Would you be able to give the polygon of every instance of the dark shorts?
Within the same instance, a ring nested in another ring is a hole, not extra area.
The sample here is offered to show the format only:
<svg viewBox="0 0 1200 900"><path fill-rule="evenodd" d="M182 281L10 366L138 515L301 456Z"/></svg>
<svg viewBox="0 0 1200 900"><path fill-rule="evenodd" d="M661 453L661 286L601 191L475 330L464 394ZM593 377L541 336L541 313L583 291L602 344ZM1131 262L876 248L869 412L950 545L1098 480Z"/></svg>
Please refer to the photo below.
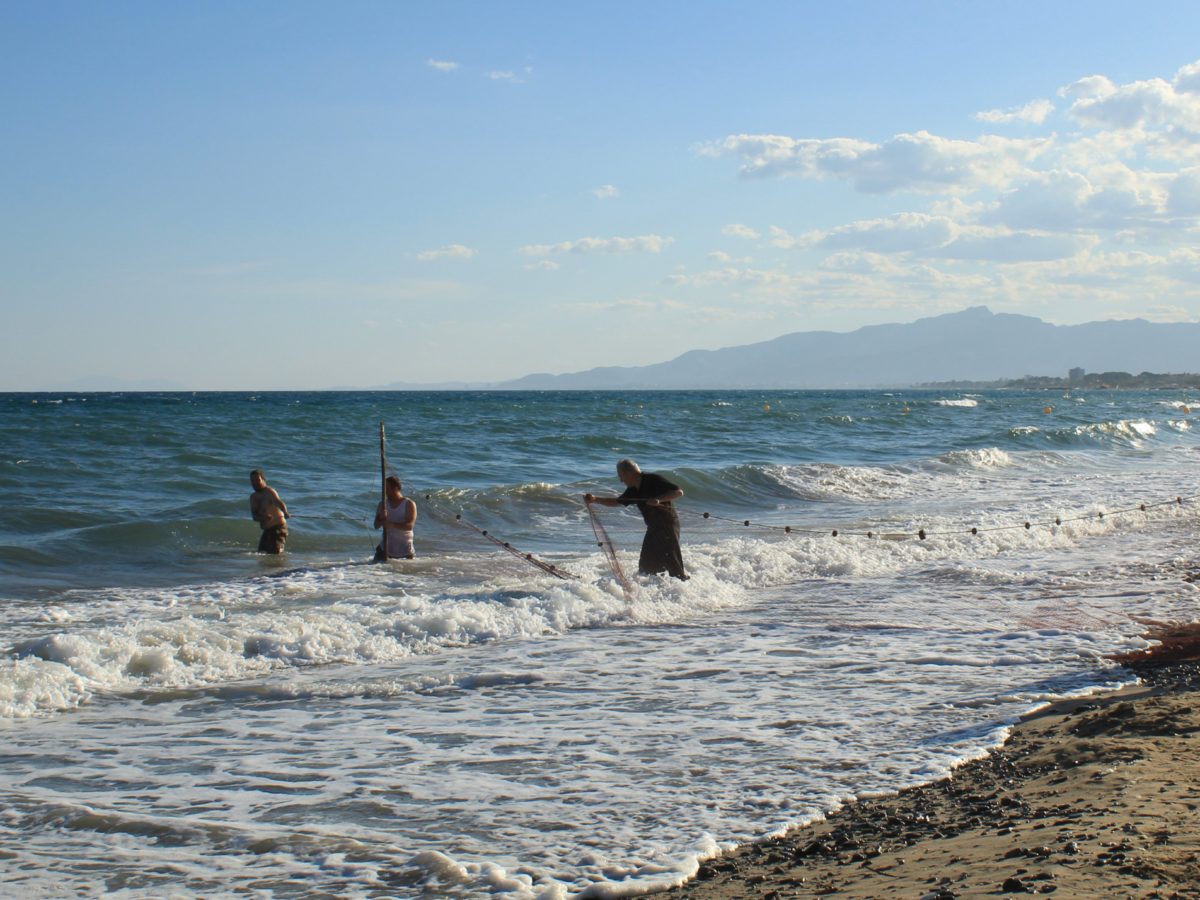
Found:
<svg viewBox="0 0 1200 900"><path fill-rule="evenodd" d="M378 562L385 561L388 559L415 559L415 554L413 553L403 556L398 556L388 557L384 552L382 545L377 545L373 559L373 562Z"/></svg>
<svg viewBox="0 0 1200 900"><path fill-rule="evenodd" d="M277 526L263 529L257 552L276 555L283 552L286 539L288 534L286 526Z"/></svg>

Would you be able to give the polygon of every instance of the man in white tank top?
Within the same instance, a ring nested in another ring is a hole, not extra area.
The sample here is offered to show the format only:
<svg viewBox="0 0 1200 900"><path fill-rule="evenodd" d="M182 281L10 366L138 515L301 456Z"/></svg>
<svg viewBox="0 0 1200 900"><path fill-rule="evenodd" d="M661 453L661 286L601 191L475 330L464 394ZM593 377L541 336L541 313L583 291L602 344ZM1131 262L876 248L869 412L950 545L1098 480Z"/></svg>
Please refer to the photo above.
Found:
<svg viewBox="0 0 1200 900"><path fill-rule="evenodd" d="M414 501L404 496L400 479L393 475L385 478L386 507L384 500L378 504L373 527L380 528L387 521L385 532L387 544L386 553L382 543L376 548L375 561L381 561L387 559L411 559L415 557L413 538L413 529L417 516L417 509Z"/></svg>

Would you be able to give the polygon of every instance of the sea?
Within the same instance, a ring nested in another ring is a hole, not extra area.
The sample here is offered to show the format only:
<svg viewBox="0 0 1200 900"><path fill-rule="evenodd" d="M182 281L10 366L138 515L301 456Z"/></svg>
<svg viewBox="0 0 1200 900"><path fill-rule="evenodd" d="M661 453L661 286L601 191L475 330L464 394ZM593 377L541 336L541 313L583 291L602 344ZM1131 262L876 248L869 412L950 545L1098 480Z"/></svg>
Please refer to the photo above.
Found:
<svg viewBox="0 0 1200 900"><path fill-rule="evenodd" d="M1147 622L1195 619L1199 448L1196 392L724 391L682 392L11 393L0 395L0 895L16 897L471 897L546 898L635 896L683 882L711 855L819 819L844 804L939 778L1000 744L1016 718L1051 701L1133 682L1109 657L1147 647ZM614 464L627 457L677 483L687 581L636 573L643 525L636 509L598 508L596 528L581 495L619 493ZM369 563L379 535L371 524L385 466L417 503L416 559ZM284 555L256 554L259 529L249 516L250 470L261 466L292 512ZM623 580L600 543L608 534Z"/></svg>

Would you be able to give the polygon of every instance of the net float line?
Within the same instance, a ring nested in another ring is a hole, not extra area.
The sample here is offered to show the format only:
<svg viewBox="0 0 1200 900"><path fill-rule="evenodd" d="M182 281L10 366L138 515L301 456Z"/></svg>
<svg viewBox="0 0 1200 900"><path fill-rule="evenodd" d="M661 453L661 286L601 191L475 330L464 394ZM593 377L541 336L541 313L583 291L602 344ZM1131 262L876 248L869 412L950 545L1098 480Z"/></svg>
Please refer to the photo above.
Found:
<svg viewBox="0 0 1200 900"><path fill-rule="evenodd" d="M454 514L454 520L458 523L480 535L520 560L531 565L552 576L565 580L580 580L580 576L562 569L552 563L541 559L530 553L522 551L493 534L489 530L481 528L463 517L462 512ZM425 494L424 499L432 504L432 498L430 494ZM439 510L445 515L445 511Z"/></svg>
<svg viewBox="0 0 1200 900"><path fill-rule="evenodd" d="M1068 517L1056 516L1052 519L1042 520L1026 520L1019 524L984 527L974 526L958 530L927 530L919 527L916 531L857 530L836 528L822 530L759 522L748 519L737 519L708 512L695 512L683 509L677 510L683 514L704 519L731 523L749 528L756 528L790 534L839 537L864 537L869 539L906 540L917 539L923 541L930 537L971 535L1018 530L1029 530L1040 527L1056 527L1075 522L1091 520L1103 520L1107 517L1120 516L1166 506L1182 506L1195 500L1196 496L1178 496L1172 499L1153 503L1141 503L1136 506L1104 512L1087 513Z"/></svg>

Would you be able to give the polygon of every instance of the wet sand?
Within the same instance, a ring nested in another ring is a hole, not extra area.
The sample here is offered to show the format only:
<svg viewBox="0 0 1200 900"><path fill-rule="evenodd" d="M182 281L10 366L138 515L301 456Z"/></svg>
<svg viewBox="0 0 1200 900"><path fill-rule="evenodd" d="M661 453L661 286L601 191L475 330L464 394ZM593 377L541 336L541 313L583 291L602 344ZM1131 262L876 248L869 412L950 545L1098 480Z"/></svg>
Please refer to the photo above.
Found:
<svg viewBox="0 0 1200 900"><path fill-rule="evenodd" d="M822 822L705 862L693 881L659 896L687 898L899 897L932 900L1030 893L1086 898L1200 898L1200 644L1200 626L1159 626L1149 636L1163 641L1153 654L1120 660L1135 670L1144 683L1118 692L1054 704L1021 720L1005 745L983 759L963 765L944 781L848 806Z"/></svg>

